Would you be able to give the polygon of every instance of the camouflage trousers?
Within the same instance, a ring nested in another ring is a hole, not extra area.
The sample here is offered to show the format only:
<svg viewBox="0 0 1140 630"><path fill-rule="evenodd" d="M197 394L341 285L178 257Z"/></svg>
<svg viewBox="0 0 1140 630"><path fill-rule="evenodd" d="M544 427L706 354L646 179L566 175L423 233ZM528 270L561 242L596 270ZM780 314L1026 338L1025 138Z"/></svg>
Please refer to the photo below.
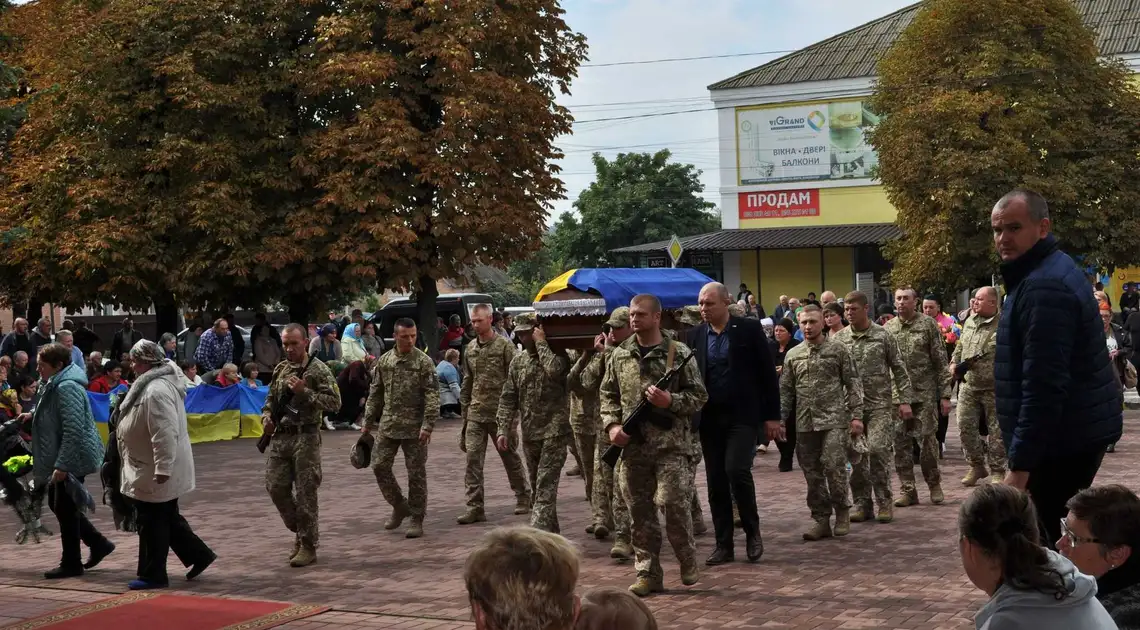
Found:
<svg viewBox="0 0 1140 630"><path fill-rule="evenodd" d="M497 425L493 423L468 422L465 435L466 463L464 482L465 486L466 505L469 509L484 510L484 465L488 440L494 441L497 434ZM517 502L522 505L529 505L531 501L531 491L528 485L519 451L517 432L513 430L509 438L509 450L502 453L492 446L492 450L498 453L504 465L510 486L516 497Z"/></svg>
<svg viewBox="0 0 1140 630"><path fill-rule="evenodd" d="M691 469L690 474L690 486L693 490L691 494L690 509L690 515L694 525L703 522L703 512L699 496L696 485L696 473L703 460L703 452L698 438L694 438L694 449L689 459ZM694 431L693 436L699 435Z"/></svg>
<svg viewBox="0 0 1140 630"><path fill-rule="evenodd" d="M857 464L853 464L850 482L853 502L858 506L872 504L872 493L879 506L890 506L893 500L891 484L891 469L894 459L895 437L898 431L896 410L890 408L865 411L862 419L867 440L868 453L860 458ZM854 451L849 448L848 455L850 461L856 460Z"/></svg>
<svg viewBox="0 0 1140 630"><path fill-rule="evenodd" d="M301 543L315 549L319 544L318 509L318 492L322 479L321 454L321 437L319 433L303 434L296 435L276 434L272 439L266 466L266 488L286 527L295 534Z"/></svg>
<svg viewBox="0 0 1140 630"><path fill-rule="evenodd" d="M988 460L990 474L1004 474L1006 467L1006 454L995 406L995 395L993 390L979 391L964 383L960 386L956 414L960 437L967 462L973 467L985 468ZM988 436L983 438L979 433L979 426L982 421L987 422Z"/></svg>
<svg viewBox="0 0 1140 630"><path fill-rule="evenodd" d="M850 434L847 428L823 430L822 431L798 432L796 436L796 454L807 484L807 504L814 520L821 521L829 518L834 510L849 509L848 493L847 452L850 445Z"/></svg>
<svg viewBox="0 0 1140 630"><path fill-rule="evenodd" d="M585 484L586 500L592 502L593 483L595 474L595 453L597 436L593 433L586 433L574 432L572 443L574 447L573 451Z"/></svg>
<svg viewBox="0 0 1140 630"><path fill-rule="evenodd" d="M557 512L557 497L561 475L567 456L567 449L572 437L568 434L539 440L529 440L524 438L522 444L534 498L532 506L530 525L535 528L558 534L560 530Z"/></svg>
<svg viewBox="0 0 1140 630"><path fill-rule="evenodd" d="M692 530L691 504L693 491L691 484L692 466L689 452L631 453L626 449L617 471L622 494L629 508L631 527L631 543L635 553L635 567L638 575L658 579L663 577L660 556L662 541L659 510L663 510L665 518L665 533L682 567L696 566L696 548Z"/></svg>
<svg viewBox="0 0 1140 630"><path fill-rule="evenodd" d="M630 543L630 527L629 512L621 493L617 480L621 475L602 460L602 456L611 444L606 434L597 435L594 463L594 483L591 502L594 524L603 524L614 533L616 542ZM617 469L620 470L622 460L619 459Z"/></svg>
<svg viewBox="0 0 1140 630"><path fill-rule="evenodd" d="M393 507L401 507L406 505L413 518L422 519L426 512L427 488L426 463L428 455L428 446L420 443L418 439L392 439L378 436L373 447L371 466L384 499ZM403 450L408 477L408 492L406 500L393 471L394 460L399 449Z"/></svg>
<svg viewBox="0 0 1140 630"><path fill-rule="evenodd" d="M917 440L920 448L920 465L924 479L928 485L940 484L941 478L938 463L940 448L936 435L938 426L937 402L915 402L911 404L914 417L912 429L908 430L906 424L900 419L897 426L894 455L896 470L900 479L900 493L909 494L915 492L914 457L912 440Z"/></svg>

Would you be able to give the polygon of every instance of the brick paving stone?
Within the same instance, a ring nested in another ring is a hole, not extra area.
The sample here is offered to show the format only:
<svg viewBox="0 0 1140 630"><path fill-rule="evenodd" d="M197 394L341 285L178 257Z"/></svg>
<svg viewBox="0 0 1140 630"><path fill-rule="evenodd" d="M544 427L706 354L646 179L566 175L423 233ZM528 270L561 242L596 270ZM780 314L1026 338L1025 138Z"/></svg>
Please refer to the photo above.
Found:
<svg viewBox="0 0 1140 630"><path fill-rule="evenodd" d="M325 433L319 563L303 570L286 566L292 542L264 490L264 461L250 439L194 445L198 489L180 503L195 530L219 553L219 561L194 582L185 582L172 554L170 568L174 592L329 605L333 611L282 626L294 630L368 629L467 630L473 629L461 573L467 554L479 536L499 525L526 524L526 517L512 515L514 499L497 456L487 453L487 523L459 527L453 519L463 511L463 456L454 445L459 423L440 421L430 452L428 512L423 539L408 540L381 527L390 512L369 471L350 468L347 455L356 435L349 432ZM809 523L802 472L778 473L776 452L757 456L754 469L765 543L765 558L755 565L742 562L702 570L701 581L691 589L679 586L679 569L667 546L663 558L668 592L647 600L663 628L690 630L775 628L784 630L911 628L958 630L972 627L972 616L985 597L966 580L957 554L956 512L968 491L958 481L966 471L953 423L942 466L947 503L933 507L926 488L920 487L921 505L897 510L894 524L857 523L848 537L804 544L799 535ZM59 560L58 542L53 538L40 545L14 545L15 520L10 510L0 510L0 626L123 592L135 569L138 538L113 530L108 508L100 506L93 521L119 545L116 552L83 577L48 584L40 574ZM563 532L582 551L581 589L603 586L627 587L634 577L631 565L618 565L608 557L609 545L583 533L590 519L581 478L562 478L559 499ZM1098 483L1118 482L1139 489L1140 411L1127 413L1125 438L1103 464ZM697 539L701 559L714 548L711 533ZM697 481L708 516L703 470ZM743 534L737 533L738 554L743 556ZM100 497L99 482L92 476L91 490ZM396 469L402 485L406 479L398 458Z"/></svg>

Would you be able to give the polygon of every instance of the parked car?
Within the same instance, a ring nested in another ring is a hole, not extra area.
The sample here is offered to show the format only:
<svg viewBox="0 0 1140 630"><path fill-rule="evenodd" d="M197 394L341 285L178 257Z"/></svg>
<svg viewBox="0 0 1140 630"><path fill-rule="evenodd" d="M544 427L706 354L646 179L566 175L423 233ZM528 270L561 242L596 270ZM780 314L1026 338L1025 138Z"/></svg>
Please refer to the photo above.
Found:
<svg viewBox="0 0 1140 630"><path fill-rule="evenodd" d="M372 315L372 321L376 322L377 334L383 341L386 351L394 346L393 338L395 321L400 318L409 318L417 322L417 326L421 329L425 327L418 321L418 304L408 298L396 298L386 304ZM447 322L451 315L459 315L463 326L467 326L471 319L471 312L477 305L484 304L493 307L492 299L488 294L468 293L438 295L436 304L437 316Z"/></svg>
<svg viewBox="0 0 1140 630"><path fill-rule="evenodd" d="M251 342L250 329L237 325L233 326L239 331L244 342L244 350L241 362L243 364L252 360L252 346ZM176 335L177 342L176 349L176 356L184 359L193 357L185 357L185 350L186 338L190 328L185 328Z"/></svg>

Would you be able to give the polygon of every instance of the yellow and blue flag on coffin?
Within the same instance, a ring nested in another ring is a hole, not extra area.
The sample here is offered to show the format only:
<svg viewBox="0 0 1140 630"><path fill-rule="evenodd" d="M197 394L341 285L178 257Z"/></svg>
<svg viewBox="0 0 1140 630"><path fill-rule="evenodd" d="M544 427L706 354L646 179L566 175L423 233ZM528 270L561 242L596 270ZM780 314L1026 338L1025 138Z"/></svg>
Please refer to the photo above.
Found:
<svg viewBox="0 0 1140 630"><path fill-rule="evenodd" d="M194 443L224 440L240 437L259 437L262 433L260 415L269 391L267 386L252 389L242 383L224 388L213 385L202 385L188 389L185 402L190 440ZM121 386L109 394L88 392L98 429L105 443L108 436L107 424L110 416L111 397L122 395L128 390Z"/></svg>

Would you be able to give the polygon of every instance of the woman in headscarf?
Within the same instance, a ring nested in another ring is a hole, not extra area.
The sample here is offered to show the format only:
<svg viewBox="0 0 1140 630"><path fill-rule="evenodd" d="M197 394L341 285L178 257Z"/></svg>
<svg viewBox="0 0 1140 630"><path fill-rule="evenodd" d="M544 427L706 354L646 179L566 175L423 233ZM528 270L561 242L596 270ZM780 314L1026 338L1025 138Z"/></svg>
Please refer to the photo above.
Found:
<svg viewBox="0 0 1140 630"><path fill-rule="evenodd" d="M185 389L181 372L156 343L141 339L130 351L130 359L138 378L117 408L116 442L120 452L122 465L120 488L122 494L134 500L138 520L139 548L137 578L127 585L132 590L163 588L169 585L166 567L167 556L171 548L189 572L186 577L193 580L217 558L214 552L195 534L179 512L178 499L195 489L195 472L185 409Z"/></svg>
<svg viewBox="0 0 1140 630"><path fill-rule="evenodd" d="M348 364L358 361L362 361L369 355L361 338L360 324L352 323L345 328L341 341L341 360Z"/></svg>

